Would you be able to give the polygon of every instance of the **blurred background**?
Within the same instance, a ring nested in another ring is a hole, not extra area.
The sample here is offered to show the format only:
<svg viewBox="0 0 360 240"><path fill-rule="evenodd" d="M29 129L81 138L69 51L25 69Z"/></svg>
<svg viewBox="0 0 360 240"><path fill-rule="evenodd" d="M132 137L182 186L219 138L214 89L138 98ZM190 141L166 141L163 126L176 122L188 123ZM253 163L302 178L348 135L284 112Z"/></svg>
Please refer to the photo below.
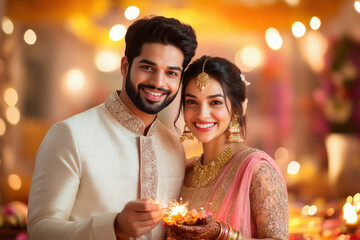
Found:
<svg viewBox="0 0 360 240"><path fill-rule="evenodd" d="M288 185L290 208L290 238L335 239L341 240L355 238L360 208L360 16L360 0L354 0L187 0L159 0L155 1L125 0L0 0L0 195L0 239L14 239L26 231L26 211L30 184L37 150L48 128L56 122L104 102L115 89L121 89L123 79L119 71L120 60L124 53L124 37L127 27L135 20L152 14L173 17L191 25L196 31L199 43L195 58L205 55L225 57L238 65L251 84L248 88L247 144L265 151L275 159L282 170ZM178 109L178 98L158 116L162 122L175 131L173 121ZM195 141L184 144L188 157L197 155L202 151L200 145ZM180 118L177 124L181 130L184 123Z"/></svg>

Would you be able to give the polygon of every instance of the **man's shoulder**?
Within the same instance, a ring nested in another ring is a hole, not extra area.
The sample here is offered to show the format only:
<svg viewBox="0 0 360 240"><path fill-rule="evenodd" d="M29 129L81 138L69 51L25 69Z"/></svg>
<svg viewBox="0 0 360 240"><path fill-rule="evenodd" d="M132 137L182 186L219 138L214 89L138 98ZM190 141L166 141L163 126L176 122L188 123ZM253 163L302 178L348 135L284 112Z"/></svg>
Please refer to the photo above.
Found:
<svg viewBox="0 0 360 240"><path fill-rule="evenodd" d="M104 110L106 109L104 103L98 105L84 111L71 116L68 118L62 121L62 122L66 122L69 123L81 121L81 122L89 120L94 119L95 116L100 116L102 115Z"/></svg>

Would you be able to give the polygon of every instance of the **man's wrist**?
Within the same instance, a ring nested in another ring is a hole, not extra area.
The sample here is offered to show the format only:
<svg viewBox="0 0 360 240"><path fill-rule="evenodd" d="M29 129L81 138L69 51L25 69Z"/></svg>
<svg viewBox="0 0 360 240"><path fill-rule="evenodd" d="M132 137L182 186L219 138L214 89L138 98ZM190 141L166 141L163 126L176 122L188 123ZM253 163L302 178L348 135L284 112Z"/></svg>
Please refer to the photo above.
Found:
<svg viewBox="0 0 360 240"><path fill-rule="evenodd" d="M120 223L118 223L118 218L120 214L120 212L116 217L114 221L114 229L115 235L117 240L130 240L130 237L125 235L125 233L124 235L120 228Z"/></svg>

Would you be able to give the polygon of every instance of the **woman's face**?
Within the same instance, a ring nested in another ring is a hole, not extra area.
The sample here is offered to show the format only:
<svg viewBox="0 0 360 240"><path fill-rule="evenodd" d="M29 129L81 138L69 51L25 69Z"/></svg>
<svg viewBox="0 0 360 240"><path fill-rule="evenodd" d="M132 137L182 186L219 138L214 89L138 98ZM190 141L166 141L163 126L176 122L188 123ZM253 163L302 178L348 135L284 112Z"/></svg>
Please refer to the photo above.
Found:
<svg viewBox="0 0 360 240"><path fill-rule="evenodd" d="M186 87L185 92L184 117L186 123L194 135L200 142L205 143L209 142L215 139L223 138L225 143L227 135L226 131L231 121L231 107L229 98L225 99L229 106L226 106L223 88L219 82L211 76L208 86L201 92L200 88L196 84L196 78L191 80Z"/></svg>

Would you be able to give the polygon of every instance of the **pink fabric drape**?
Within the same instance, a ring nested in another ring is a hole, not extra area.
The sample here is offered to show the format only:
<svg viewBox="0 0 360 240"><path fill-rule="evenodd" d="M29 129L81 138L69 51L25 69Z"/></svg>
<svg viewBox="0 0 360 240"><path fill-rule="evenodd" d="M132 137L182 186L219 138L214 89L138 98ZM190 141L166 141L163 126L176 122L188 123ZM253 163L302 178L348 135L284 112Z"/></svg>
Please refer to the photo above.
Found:
<svg viewBox="0 0 360 240"><path fill-rule="evenodd" d="M250 187L255 166L262 163L267 163L276 170L283 182L286 190L286 184L279 168L274 160L269 155L262 151L257 150L246 156L241 163L227 191L217 215L216 220L228 222L229 214L232 214L229 224L235 229L242 232L243 237L254 237L254 227L251 221L250 192ZM246 150L239 153L232 158L227 166L221 174L216 182L212 192L205 206L208 210L212 202L218 197L217 192L229 171L240 155L244 153ZM234 212L231 213L232 203L235 199Z"/></svg>

